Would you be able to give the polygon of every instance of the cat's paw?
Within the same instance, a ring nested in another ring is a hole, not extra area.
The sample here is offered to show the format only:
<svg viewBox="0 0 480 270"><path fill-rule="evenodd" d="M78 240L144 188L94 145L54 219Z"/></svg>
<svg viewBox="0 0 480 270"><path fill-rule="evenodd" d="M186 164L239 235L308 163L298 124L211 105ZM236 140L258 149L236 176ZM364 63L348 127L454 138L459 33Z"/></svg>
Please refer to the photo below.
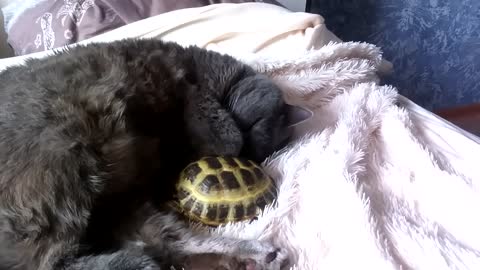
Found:
<svg viewBox="0 0 480 270"><path fill-rule="evenodd" d="M279 270L286 267L289 263L288 258L288 253L283 249L275 247L269 243L257 241L245 241L240 248L239 254L235 254L243 264L245 270Z"/></svg>
<svg viewBox="0 0 480 270"><path fill-rule="evenodd" d="M103 267L98 267L98 269L123 270L159 270L161 269L157 263L151 258L149 256L136 254L128 251L124 252L123 250L119 252L115 253ZM88 268L91 269L97 269L96 267L94 268Z"/></svg>
<svg viewBox="0 0 480 270"><path fill-rule="evenodd" d="M86 256L80 257L70 262L66 262L66 265L68 265L67 269L80 269L103 270L160 270L160 266L150 257L146 255L142 254L136 250L122 250L109 254L102 254L94 256Z"/></svg>
<svg viewBox="0 0 480 270"><path fill-rule="evenodd" d="M287 145L293 133L292 126L300 123L310 118L312 113L302 108L296 106L288 105L285 101L281 89L274 82L264 75L258 74L254 76L248 76L239 81L230 91L229 96L228 109L231 113L243 135L243 147L240 155L258 162L262 161L274 152L279 150Z"/></svg>

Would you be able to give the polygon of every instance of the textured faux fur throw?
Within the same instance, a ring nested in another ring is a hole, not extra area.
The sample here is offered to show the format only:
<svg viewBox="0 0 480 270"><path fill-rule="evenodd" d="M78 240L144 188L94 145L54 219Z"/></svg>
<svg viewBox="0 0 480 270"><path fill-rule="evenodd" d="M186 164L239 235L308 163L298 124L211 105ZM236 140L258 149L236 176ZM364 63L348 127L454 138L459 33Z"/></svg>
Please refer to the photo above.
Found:
<svg viewBox="0 0 480 270"><path fill-rule="evenodd" d="M264 165L278 182L280 191L277 205L265 212L263 217L251 224L236 224L217 229L216 233L246 238L268 239L288 249L292 255L293 269L370 269L480 269L480 235L478 170L463 169L454 165L424 134L418 121L398 104L399 95L393 87L378 85L378 74L388 69L377 46L361 43L338 43L325 46L317 50L297 52L273 57L258 55L250 57L236 56L274 79L283 87L291 103L304 105L315 112L314 118L297 127L295 140L288 149L271 157Z"/></svg>

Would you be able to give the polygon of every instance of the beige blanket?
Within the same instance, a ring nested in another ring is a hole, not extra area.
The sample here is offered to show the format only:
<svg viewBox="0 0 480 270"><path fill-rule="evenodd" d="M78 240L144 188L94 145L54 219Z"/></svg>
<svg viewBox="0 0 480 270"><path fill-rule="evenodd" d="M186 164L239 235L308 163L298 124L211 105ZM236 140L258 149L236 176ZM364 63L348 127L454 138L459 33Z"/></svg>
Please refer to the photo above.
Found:
<svg viewBox="0 0 480 270"><path fill-rule="evenodd" d="M478 156L480 149L479 140L434 116L397 94L393 87L378 85L378 74L390 70L390 65L382 59L380 49L372 45L359 43L342 43L326 29L321 16L303 13L293 13L281 8L264 4L249 4L235 5L224 4L178 11L141 21L90 40L107 41L128 37L157 37L176 41L184 45L194 44L231 54L271 77L281 86L290 102L308 107L315 112L315 117L296 128L296 138L288 149L271 157L264 165L275 176L280 186L278 205L270 209L257 221L251 224L236 224L217 229L215 233L247 238L257 238L271 241L289 250L294 269L480 269L480 216L476 210L480 207ZM22 63L24 57L0 61L0 66Z"/></svg>
<svg viewBox="0 0 480 270"><path fill-rule="evenodd" d="M314 14L291 12L281 7L273 5L260 3L245 3L243 4L218 4L197 8L183 9L142 20L78 43L83 44L94 42L107 42L127 38L157 38L177 42L183 45L195 45L213 50L222 50L227 48L229 52L256 53L276 52L285 48L295 51L321 47L329 41L341 41L326 28L322 17ZM53 50L22 56L0 59L0 70L10 65L18 64L31 57L42 57L53 53Z"/></svg>

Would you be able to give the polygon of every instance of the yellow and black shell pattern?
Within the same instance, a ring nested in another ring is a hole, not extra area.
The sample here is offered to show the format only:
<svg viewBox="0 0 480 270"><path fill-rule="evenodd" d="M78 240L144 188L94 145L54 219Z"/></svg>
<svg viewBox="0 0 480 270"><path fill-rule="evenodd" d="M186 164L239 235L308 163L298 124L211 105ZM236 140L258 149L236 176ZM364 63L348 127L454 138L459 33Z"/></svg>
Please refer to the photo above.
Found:
<svg viewBox="0 0 480 270"><path fill-rule="evenodd" d="M190 218L201 223L212 226L216 226L230 222L235 222L253 219L263 211L266 206L273 202L276 196L276 190L273 180L265 173L261 167L252 161L238 158L228 157L205 157L188 165L182 172L179 180L176 186L177 194L177 202L180 210Z"/></svg>

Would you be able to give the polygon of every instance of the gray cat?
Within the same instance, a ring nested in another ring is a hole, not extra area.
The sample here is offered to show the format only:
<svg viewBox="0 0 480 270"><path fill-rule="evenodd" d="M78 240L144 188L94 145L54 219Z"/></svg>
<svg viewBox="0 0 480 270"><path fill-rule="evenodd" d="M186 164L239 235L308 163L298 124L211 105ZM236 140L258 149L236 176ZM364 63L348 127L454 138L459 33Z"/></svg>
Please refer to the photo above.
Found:
<svg viewBox="0 0 480 270"><path fill-rule="evenodd" d="M164 206L172 198L174 183L181 169L191 161L206 155L243 156L259 162L286 144L290 131L292 106L286 105L279 90L270 80L228 56L192 47L184 48L176 44L153 40L124 40L113 43L79 46L43 59L30 60L24 65L9 68L0 74L0 269L69 269L110 269L114 270L153 269L170 269L171 265L188 269L213 269L278 270L287 261L285 250L265 242L218 237L192 232L181 218Z"/></svg>

